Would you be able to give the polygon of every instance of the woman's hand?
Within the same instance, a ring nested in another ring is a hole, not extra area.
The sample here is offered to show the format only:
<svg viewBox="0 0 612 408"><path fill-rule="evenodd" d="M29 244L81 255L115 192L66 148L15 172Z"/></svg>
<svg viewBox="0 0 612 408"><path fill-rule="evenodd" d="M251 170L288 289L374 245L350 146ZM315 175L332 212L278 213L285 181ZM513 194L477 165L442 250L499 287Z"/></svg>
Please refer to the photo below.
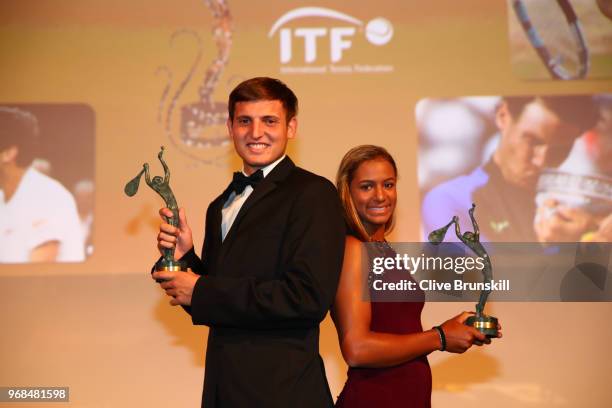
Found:
<svg viewBox="0 0 612 408"><path fill-rule="evenodd" d="M475 344L479 346L483 344L488 344L492 341L475 328L464 324L467 318L475 314L474 312L464 312L444 322L441 326L446 338L446 351L453 353L463 353Z"/></svg>

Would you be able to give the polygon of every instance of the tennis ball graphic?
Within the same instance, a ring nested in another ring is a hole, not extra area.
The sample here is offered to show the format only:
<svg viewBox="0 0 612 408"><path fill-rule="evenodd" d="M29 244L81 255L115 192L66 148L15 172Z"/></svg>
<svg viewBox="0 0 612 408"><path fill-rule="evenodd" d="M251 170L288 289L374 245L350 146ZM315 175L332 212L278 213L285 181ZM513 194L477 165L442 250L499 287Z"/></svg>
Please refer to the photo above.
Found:
<svg viewBox="0 0 612 408"><path fill-rule="evenodd" d="M378 17L373 19L368 22L365 28L365 35L368 41L373 44L379 46L387 44L391 39L393 35L393 27L391 23L387 20L381 17Z"/></svg>

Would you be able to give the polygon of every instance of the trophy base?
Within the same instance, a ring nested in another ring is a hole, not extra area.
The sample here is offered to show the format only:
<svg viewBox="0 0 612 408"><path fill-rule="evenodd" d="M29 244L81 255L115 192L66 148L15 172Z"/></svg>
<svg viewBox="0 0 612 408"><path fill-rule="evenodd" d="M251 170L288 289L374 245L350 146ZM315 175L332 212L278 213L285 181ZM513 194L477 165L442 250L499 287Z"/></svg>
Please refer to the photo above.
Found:
<svg viewBox="0 0 612 408"><path fill-rule="evenodd" d="M154 267L155 271L186 271L185 265L180 261L167 261L162 258L156 263ZM155 281L160 283L164 281L159 279Z"/></svg>
<svg viewBox="0 0 612 408"><path fill-rule="evenodd" d="M484 315L480 316L471 316L466 319L465 324L473 327L484 334L489 338L497 337L498 333L498 319L495 317Z"/></svg>

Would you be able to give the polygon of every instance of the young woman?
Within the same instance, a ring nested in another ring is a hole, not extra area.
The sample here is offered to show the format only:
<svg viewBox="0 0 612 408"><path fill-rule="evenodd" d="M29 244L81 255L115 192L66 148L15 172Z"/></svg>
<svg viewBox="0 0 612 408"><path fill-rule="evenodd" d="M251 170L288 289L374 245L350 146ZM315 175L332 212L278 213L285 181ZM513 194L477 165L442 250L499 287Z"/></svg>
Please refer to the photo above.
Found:
<svg viewBox="0 0 612 408"><path fill-rule="evenodd" d="M394 251L385 243L385 235L392 228L396 199L397 168L394 160L384 148L365 144L352 149L344 156L337 174L337 185L350 235L346 239L343 268L332 314L338 333L343 357L349 366L347 382L335 406L344 408L365 407L389 408L394 407L430 407L431 389L431 372L426 356L433 351L440 350L455 353L462 353L472 346L491 342L482 333L463 323L471 313L464 312L429 330L423 331L420 319L423 302L368 302L362 295L363 286L362 261L363 242L380 242L377 246L384 256L395 256Z"/></svg>

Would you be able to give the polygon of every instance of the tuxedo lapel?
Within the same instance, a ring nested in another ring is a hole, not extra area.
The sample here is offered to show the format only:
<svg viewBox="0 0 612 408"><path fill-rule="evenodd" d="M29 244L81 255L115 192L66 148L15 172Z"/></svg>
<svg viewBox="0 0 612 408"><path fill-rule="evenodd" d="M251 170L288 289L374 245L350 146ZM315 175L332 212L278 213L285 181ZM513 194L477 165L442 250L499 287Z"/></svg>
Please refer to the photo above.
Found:
<svg viewBox="0 0 612 408"><path fill-rule="evenodd" d="M221 228L222 220L222 212L223 204L226 198L222 196L215 201L214 206L212 210L212 223L213 227L212 231L214 242L218 242L220 247L222 240Z"/></svg>
<svg viewBox="0 0 612 408"><path fill-rule="evenodd" d="M207 232L206 240L210 240L209 247L209 255L210 259L220 259L219 255L222 249L222 243L223 245L221 228L222 220L222 210L223 206L231 192L231 188L229 186L225 191L212 202L210 208L210 219L206 221L211 223L210 229ZM218 261L211 270L213 271L217 271ZM212 273L216 275L216 272Z"/></svg>
<svg viewBox="0 0 612 408"><path fill-rule="evenodd" d="M219 260L222 260L224 256L228 253L234 240L241 221L253 206L262 199L277 188L277 184L287 178L290 173L295 166L291 159L287 156L262 180L247 199L241 208L236 217L222 244ZM221 225L221 217L218 224ZM219 209L219 215L222 213Z"/></svg>

